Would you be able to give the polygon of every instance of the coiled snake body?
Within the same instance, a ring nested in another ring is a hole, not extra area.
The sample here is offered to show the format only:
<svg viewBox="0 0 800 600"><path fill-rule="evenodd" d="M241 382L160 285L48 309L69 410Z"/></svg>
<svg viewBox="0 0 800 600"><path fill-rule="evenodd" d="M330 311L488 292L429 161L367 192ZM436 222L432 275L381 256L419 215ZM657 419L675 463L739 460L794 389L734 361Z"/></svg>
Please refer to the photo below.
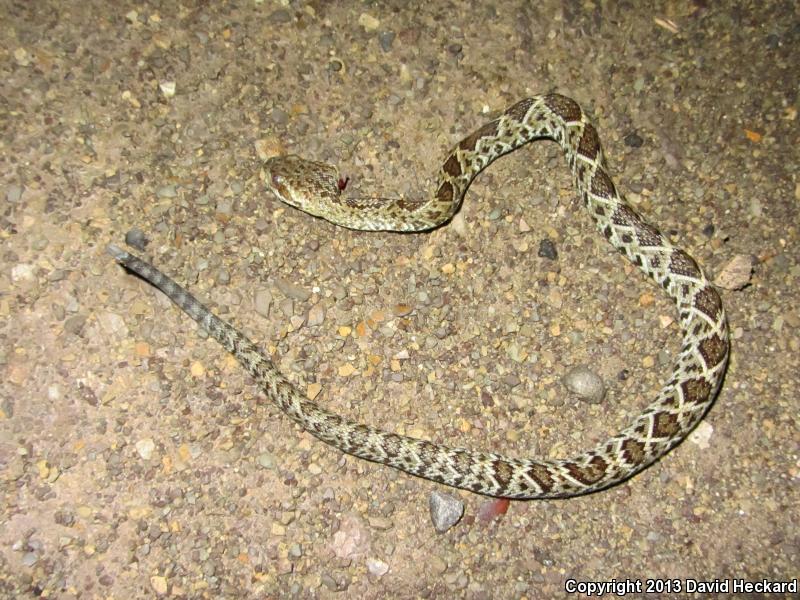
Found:
<svg viewBox="0 0 800 600"><path fill-rule="evenodd" d="M655 399L626 429L590 450L563 460L519 459L467 449L453 448L380 430L324 410L303 395L277 371L270 359L232 326L218 318L180 286L150 264L112 245L107 250L117 261L163 291L238 360L278 406L307 431L344 452L452 486L491 496L514 498L560 498L597 491L624 480L648 466L678 444L705 414L717 392L728 361L729 341L726 319L720 297L695 261L639 215L617 191L607 171L597 132L577 103L564 96L553 94L523 100L458 143L441 167L436 191L428 200L351 200L341 194L335 167L291 156L269 159L265 164L266 184L287 204L351 229L419 231L437 227L454 216L472 179L495 159L535 139L548 138L558 142L569 163L580 198L603 236L663 289L676 303L684 339L670 376Z"/></svg>

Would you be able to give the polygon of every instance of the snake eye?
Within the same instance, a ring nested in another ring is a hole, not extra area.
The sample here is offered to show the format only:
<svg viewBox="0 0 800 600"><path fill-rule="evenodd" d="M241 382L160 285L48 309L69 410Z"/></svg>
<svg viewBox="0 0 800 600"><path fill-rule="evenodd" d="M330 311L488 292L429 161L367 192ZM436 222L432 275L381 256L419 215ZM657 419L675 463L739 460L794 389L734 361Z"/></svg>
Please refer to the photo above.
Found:
<svg viewBox="0 0 800 600"><path fill-rule="evenodd" d="M285 192L285 178L278 174L272 173L271 178L272 186L279 192L283 195Z"/></svg>

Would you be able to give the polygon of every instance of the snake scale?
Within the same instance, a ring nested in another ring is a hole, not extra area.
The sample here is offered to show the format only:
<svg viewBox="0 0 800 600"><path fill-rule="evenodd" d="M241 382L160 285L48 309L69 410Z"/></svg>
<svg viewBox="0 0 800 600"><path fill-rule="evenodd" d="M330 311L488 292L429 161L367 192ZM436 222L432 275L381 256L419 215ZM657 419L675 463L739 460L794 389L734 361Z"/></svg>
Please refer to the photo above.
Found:
<svg viewBox="0 0 800 600"><path fill-rule="evenodd" d="M571 497L607 488L644 469L678 444L704 416L720 386L729 356L728 328L721 300L695 260L636 212L617 190L609 174L596 130L576 101L554 93L521 100L457 144L441 167L435 193L425 199L369 200L346 198L335 167L289 155L270 159L263 165L267 186L284 202L343 226L360 230L424 231L440 226L455 214L471 181L494 160L535 139L552 139L560 145L569 164L580 199L602 235L644 273L654 280L676 302L683 339L670 376L652 403L624 430L589 450L567 459L516 459L492 453L449 447L384 431L326 411L299 392L252 342L210 311L182 287L148 263L110 244L107 251L122 265L160 289L226 349L232 353L278 407L311 434L346 453L454 487L491 496L522 499Z"/></svg>

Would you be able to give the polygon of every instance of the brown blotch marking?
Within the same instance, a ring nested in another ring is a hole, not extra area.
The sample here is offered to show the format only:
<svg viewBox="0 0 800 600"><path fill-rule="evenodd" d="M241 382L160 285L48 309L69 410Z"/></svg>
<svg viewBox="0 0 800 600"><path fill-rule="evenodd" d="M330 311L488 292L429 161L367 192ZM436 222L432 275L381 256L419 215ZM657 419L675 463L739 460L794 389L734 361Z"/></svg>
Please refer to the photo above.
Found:
<svg viewBox="0 0 800 600"><path fill-rule="evenodd" d="M508 462L500 460L495 460L492 464L496 480L501 487L504 488L511 482L513 475L513 468Z"/></svg>
<svg viewBox="0 0 800 600"><path fill-rule="evenodd" d="M672 408L677 407L678 403L674 393L663 399L660 403L660 406L666 407L670 407Z"/></svg>
<svg viewBox="0 0 800 600"><path fill-rule="evenodd" d="M604 198L609 198L615 195L615 189L613 183L607 174L602 170L597 170L591 181L591 193L596 196Z"/></svg>
<svg viewBox="0 0 800 600"><path fill-rule="evenodd" d="M694 304L696 308L705 314L714 321L718 320L722 309L722 305L720 297L716 290L710 286L706 286L695 295L694 300Z"/></svg>
<svg viewBox="0 0 800 600"><path fill-rule="evenodd" d="M332 428L338 428L342 425L343 419L341 416L333 414L328 414L324 416L324 420L327 425Z"/></svg>
<svg viewBox="0 0 800 600"><path fill-rule="evenodd" d="M578 153L592 161L595 160L600 151L600 141L595 128L591 124L587 123L585 127L577 149Z"/></svg>
<svg viewBox="0 0 800 600"><path fill-rule="evenodd" d="M638 242L642 246L656 247L662 245L662 237L660 232L655 227L644 222L640 221L636 230L636 234Z"/></svg>
<svg viewBox="0 0 800 600"><path fill-rule="evenodd" d="M727 353L728 347L728 342L715 334L699 343L699 350L708 368L713 368L723 361Z"/></svg>
<svg viewBox="0 0 800 600"><path fill-rule="evenodd" d="M418 453L420 461L425 464L431 464L436 461L434 460L438 453L437 446L427 441L422 440L418 442Z"/></svg>
<svg viewBox="0 0 800 600"><path fill-rule="evenodd" d="M598 456L594 456L586 466L580 466L574 463L565 463L567 469L574 478L585 485L591 485L602 479L606 472L608 466L605 460Z"/></svg>
<svg viewBox="0 0 800 600"><path fill-rule="evenodd" d="M507 115L518 121L523 121L534 100L530 98L520 101L507 109L504 113Z"/></svg>
<svg viewBox="0 0 800 600"><path fill-rule="evenodd" d="M421 206L427 201L423 199L417 199L407 198L403 197L395 202L395 206L402 210L409 212L413 212Z"/></svg>
<svg viewBox="0 0 800 600"><path fill-rule="evenodd" d="M455 451L451 456L455 469L462 477L465 475L470 473L473 461L468 453L463 451Z"/></svg>
<svg viewBox="0 0 800 600"><path fill-rule="evenodd" d="M373 209L388 203L384 200L379 198L359 197L347 197L339 200L339 202L344 204L344 205L358 210Z"/></svg>
<svg viewBox="0 0 800 600"><path fill-rule="evenodd" d="M452 184L448 182L443 182L440 186L436 194L436 196L439 200L444 202L451 203L453 200L454 193Z"/></svg>
<svg viewBox="0 0 800 600"><path fill-rule="evenodd" d="M456 177L460 176L462 172L460 164L456 156L456 154L454 151L449 157L442 167L443 171L451 177Z"/></svg>
<svg viewBox="0 0 800 600"><path fill-rule="evenodd" d="M484 137L493 137L497 135L499 122L500 121L496 120L486 124L459 142L458 147L463 150L474 151L479 140Z"/></svg>
<svg viewBox="0 0 800 600"><path fill-rule="evenodd" d="M276 395L283 397L290 397L290 395L294 393L294 388L290 382L283 380L281 380L276 383L275 387L275 391Z"/></svg>
<svg viewBox="0 0 800 600"><path fill-rule="evenodd" d="M712 386L708 381L700 378L686 381L681 384L681 388L685 401L696 404L701 404L706 402L711 392Z"/></svg>
<svg viewBox="0 0 800 600"><path fill-rule="evenodd" d="M676 248L673 251L670 261L669 269L673 272L678 274L695 278L699 278L702 275L699 267L692 257L688 255L685 251Z"/></svg>
<svg viewBox="0 0 800 600"><path fill-rule="evenodd" d="M363 424L356 424L353 428L354 430L360 434L365 437L369 436L369 435L371 431L369 427Z"/></svg>
<svg viewBox="0 0 800 600"><path fill-rule="evenodd" d="M554 480L547 468L539 464L535 464L525 470L525 475L537 483L541 490L546 493L552 489L554 485Z"/></svg>
<svg viewBox="0 0 800 600"><path fill-rule="evenodd" d="M622 445L622 451L625 458L630 464L638 465L644 462L645 456L645 448L644 444L631 438L627 438Z"/></svg>
<svg viewBox="0 0 800 600"><path fill-rule="evenodd" d="M385 439L387 440L382 446L387 457L391 459L395 458L399 456L398 450L402 446L403 442L402 438L396 434L386 434Z"/></svg>
<svg viewBox="0 0 800 600"><path fill-rule="evenodd" d="M632 237L630 234L626 233L621 236L621 238L622 242L628 244L632 241Z"/></svg>
<svg viewBox="0 0 800 600"><path fill-rule="evenodd" d="M657 413L654 418L653 431L654 436L664 438L671 438L678 432L679 428L677 419L672 413Z"/></svg>
<svg viewBox="0 0 800 600"><path fill-rule="evenodd" d="M581 119L582 113L580 107L574 100L558 94L551 94L544 97L544 104L566 121L577 121Z"/></svg>
<svg viewBox="0 0 800 600"><path fill-rule="evenodd" d="M603 234L606 239L610 240L613 234L613 230L610 226L606 226L603 230Z"/></svg>
<svg viewBox="0 0 800 600"><path fill-rule="evenodd" d="M611 217L612 222L616 225L629 226L633 226L637 225L641 222L641 218L637 212L628 206L620 205L614 212Z"/></svg>

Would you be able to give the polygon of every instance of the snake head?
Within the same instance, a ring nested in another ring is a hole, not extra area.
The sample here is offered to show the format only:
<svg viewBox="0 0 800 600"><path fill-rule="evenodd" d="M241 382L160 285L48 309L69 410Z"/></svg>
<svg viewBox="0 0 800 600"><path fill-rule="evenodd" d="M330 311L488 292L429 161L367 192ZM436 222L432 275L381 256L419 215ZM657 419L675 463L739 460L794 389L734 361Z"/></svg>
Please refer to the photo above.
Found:
<svg viewBox="0 0 800 600"><path fill-rule="evenodd" d="M292 201L291 174L291 169L293 161L291 156L279 156L268 159L263 166L262 175L268 189L274 193L281 200L289 204L294 205Z"/></svg>
<svg viewBox="0 0 800 600"><path fill-rule="evenodd" d="M330 205L337 203L341 188L338 170L330 164L305 159L295 155L286 155L270 158L264 163L263 176L266 185L281 201L314 215L323 215L330 209Z"/></svg>

